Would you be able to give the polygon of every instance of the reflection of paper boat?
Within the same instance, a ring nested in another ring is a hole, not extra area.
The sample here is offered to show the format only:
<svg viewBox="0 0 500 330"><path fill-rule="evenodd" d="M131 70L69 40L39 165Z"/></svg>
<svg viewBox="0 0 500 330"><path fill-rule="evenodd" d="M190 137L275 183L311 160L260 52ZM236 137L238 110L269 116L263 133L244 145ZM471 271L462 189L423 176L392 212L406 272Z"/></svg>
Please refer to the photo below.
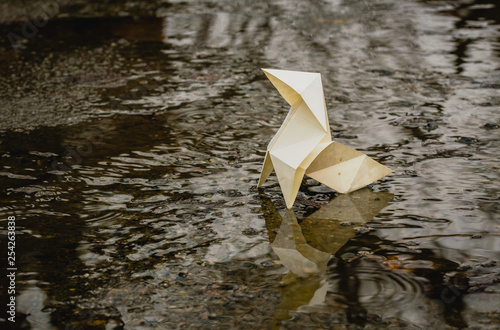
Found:
<svg viewBox="0 0 500 330"><path fill-rule="evenodd" d="M279 130L268 145L260 180L258 185L261 186L274 168L288 208L291 208L298 192L302 179L305 174L341 193L349 193L365 186L387 175L393 171L360 152L336 142L331 141L331 136L320 73L316 73L263 69L263 71L280 93L291 106L290 110L284 122Z"/></svg>
<svg viewBox="0 0 500 330"><path fill-rule="evenodd" d="M305 218L301 223L302 232L307 239L310 245L322 251L334 253L339 249L350 239L355 236L352 226L346 226L342 223L350 222L356 224L362 224L370 221L391 201L394 196L393 194L381 192L374 193L368 187L348 194L340 195L311 215Z"/></svg>
<svg viewBox="0 0 500 330"><path fill-rule="evenodd" d="M325 272L331 255L335 253L355 235L353 226L342 225L343 221L359 224L368 222L386 206L393 197L392 193L376 193L367 188L345 195L340 195L311 215L304 218L300 224L292 210L285 210L281 216L271 203L263 204L263 209L270 235L271 246L283 265L291 271L284 280L289 282L283 290L280 308L288 310L295 309L303 305L314 305L324 301L327 291L327 283L318 276ZM302 281L295 281L295 277L302 277ZM278 230L274 236L274 229Z"/></svg>
<svg viewBox="0 0 500 330"><path fill-rule="evenodd" d="M326 264L331 254L314 248L308 244L302 232L302 230L293 211L287 210L284 213L282 222L277 235L271 245L273 250L279 258L282 264L286 266L293 273L301 277L306 277L312 274L324 272Z"/></svg>
<svg viewBox="0 0 500 330"><path fill-rule="evenodd" d="M366 188L346 195L340 195L311 215L304 218L300 225L293 211L285 210L278 232L271 245L283 265L287 266L293 273L299 276L306 276L324 271L330 255L334 253L339 249L350 239L356 235L352 226L347 226L343 223L348 222L360 224L368 222L386 206L393 197L392 194L380 192L376 193Z"/></svg>

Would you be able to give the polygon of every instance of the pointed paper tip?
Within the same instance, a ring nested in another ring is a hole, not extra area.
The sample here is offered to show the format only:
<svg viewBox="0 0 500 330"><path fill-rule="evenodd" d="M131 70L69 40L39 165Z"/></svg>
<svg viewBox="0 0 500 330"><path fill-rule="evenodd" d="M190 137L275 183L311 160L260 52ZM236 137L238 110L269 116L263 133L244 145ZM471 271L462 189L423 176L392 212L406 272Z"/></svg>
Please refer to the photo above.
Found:
<svg viewBox="0 0 500 330"><path fill-rule="evenodd" d="M274 69L265 68L261 68L262 71L266 74L271 74L270 71Z"/></svg>
<svg viewBox="0 0 500 330"><path fill-rule="evenodd" d="M272 71L276 71L276 69L262 68L261 69L264 73L269 79L269 75L275 77L275 76L272 72Z"/></svg>
<svg viewBox="0 0 500 330"><path fill-rule="evenodd" d="M269 71L281 71L285 72L286 71L298 73L309 74L320 75L321 77L321 73L319 72L300 71L292 70L277 69L265 68L261 68L262 71L269 73L272 73Z"/></svg>
<svg viewBox="0 0 500 330"><path fill-rule="evenodd" d="M384 176L394 173L395 171L389 168L384 165L381 166L384 166L387 172L388 173L384 175Z"/></svg>

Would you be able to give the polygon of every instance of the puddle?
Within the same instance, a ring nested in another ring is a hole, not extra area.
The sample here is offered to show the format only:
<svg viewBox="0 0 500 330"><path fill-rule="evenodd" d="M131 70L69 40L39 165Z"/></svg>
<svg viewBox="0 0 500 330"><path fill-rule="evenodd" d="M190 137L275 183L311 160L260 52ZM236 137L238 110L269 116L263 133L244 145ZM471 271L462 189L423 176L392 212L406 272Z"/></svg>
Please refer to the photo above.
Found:
<svg viewBox="0 0 500 330"><path fill-rule="evenodd" d="M499 324L499 242L498 136L500 95L498 5L492 1L375 1L328 1L324 2L282 1L126 2L107 6L79 0L66 5L35 34L13 49L6 37L9 32L22 33L24 9L3 3L0 30L0 192L1 236L6 239L7 216L16 215L17 293L19 327L38 329L63 328L284 328L489 328ZM344 197L308 178L304 181L292 211L287 211L275 176L271 176L261 190L256 187L267 144L279 127L289 109L259 69L263 67L321 72L333 139L363 152L396 172L369 187ZM38 1L26 1L37 8ZM0 259L6 265L6 253Z"/></svg>

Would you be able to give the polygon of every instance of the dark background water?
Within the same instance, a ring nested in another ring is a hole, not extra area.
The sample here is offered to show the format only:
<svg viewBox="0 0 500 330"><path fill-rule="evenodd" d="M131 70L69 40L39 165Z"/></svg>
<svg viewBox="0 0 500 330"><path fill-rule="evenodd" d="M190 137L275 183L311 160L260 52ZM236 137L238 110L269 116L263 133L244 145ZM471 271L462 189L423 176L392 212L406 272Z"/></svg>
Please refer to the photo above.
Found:
<svg viewBox="0 0 500 330"><path fill-rule="evenodd" d="M338 1L226 1L139 1L4 1L0 6L0 206L2 285L2 306L6 305L7 217L16 215L17 295L17 327L40 329L121 328L356 328L496 328L500 326L499 222L500 10L496 1ZM351 196L340 196L310 179L305 180L292 212L286 211L275 176L259 191L256 186L266 146L286 115L287 105L260 71L262 67L321 72L333 139L364 152L396 172ZM9 325L2 307L1 323Z"/></svg>

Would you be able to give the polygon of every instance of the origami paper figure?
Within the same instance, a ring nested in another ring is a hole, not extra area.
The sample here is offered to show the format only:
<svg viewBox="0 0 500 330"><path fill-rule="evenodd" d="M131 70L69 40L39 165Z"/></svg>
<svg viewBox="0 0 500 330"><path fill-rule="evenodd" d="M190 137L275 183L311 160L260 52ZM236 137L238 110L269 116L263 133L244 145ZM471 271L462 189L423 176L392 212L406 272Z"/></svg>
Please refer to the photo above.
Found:
<svg viewBox="0 0 500 330"><path fill-rule="evenodd" d="M298 192L302 180L305 174L340 193L349 193L365 186L389 174L393 171L360 152L331 140L331 136L320 74L316 73L269 69L263 69L264 73L291 107L284 122L268 146L258 186L262 185L274 168L288 209L292 207Z"/></svg>

